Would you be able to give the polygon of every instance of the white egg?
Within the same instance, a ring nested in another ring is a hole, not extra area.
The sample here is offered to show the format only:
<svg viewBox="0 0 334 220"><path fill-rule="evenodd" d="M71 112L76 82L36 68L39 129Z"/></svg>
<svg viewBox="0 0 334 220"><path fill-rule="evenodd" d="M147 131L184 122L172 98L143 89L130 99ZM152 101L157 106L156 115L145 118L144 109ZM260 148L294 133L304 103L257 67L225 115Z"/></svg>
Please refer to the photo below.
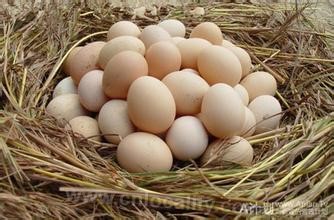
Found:
<svg viewBox="0 0 334 220"><path fill-rule="evenodd" d="M193 116L184 116L175 120L170 128L167 133L166 140L167 144L170 148L175 158L180 160L184 160L195 159L201 156L206 149L208 145L208 135L203 125L199 119Z"/></svg>
<svg viewBox="0 0 334 220"><path fill-rule="evenodd" d="M60 95L67 94L77 94L78 92L77 87L74 83L71 77L66 77L57 84L53 92L53 98L54 98Z"/></svg>

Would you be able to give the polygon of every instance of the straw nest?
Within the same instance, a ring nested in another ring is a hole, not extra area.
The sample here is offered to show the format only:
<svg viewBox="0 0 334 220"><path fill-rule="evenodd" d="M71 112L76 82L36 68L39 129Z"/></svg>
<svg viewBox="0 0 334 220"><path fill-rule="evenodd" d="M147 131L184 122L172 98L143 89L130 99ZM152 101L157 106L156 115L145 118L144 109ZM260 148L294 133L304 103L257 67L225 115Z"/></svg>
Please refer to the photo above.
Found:
<svg viewBox="0 0 334 220"><path fill-rule="evenodd" d="M4 13L0 42L1 55L0 168L0 216L19 219L56 218L130 217L135 218L230 217L260 215L286 216L291 215L311 217L315 215L331 215L333 200L332 189L334 182L333 152L334 148L333 80L334 62L328 40L333 40L333 36L317 30L317 24L304 14L314 7L310 5L287 6L278 4L266 5L246 5L217 3L205 6L206 14L201 17L193 17L189 12L195 5L176 7L169 6L158 8L157 15L134 16L132 9L113 7L109 4L91 5L84 4L64 5L49 4L38 10L25 10L13 16ZM119 168L115 161L115 146L93 142L74 135L61 127L56 120L45 115L44 110L56 83L64 77L60 67L68 51L75 45L99 39L105 39L105 32L116 20L131 19L142 27L168 17L180 19L190 28L202 21L212 21L219 25L227 39L248 50L257 70L264 70L274 75L280 84L277 96L284 109L280 129L248 138L255 149L255 158L251 167L241 167L233 164L211 168L199 168L195 161L184 164L178 164L168 173L150 173L130 174Z"/></svg>

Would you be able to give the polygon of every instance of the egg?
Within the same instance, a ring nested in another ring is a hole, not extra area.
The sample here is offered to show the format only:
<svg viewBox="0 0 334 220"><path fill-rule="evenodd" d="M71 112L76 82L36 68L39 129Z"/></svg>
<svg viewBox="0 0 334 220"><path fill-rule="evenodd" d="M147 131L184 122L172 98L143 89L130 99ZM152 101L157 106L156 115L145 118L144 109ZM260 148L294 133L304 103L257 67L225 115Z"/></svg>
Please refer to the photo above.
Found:
<svg viewBox="0 0 334 220"><path fill-rule="evenodd" d="M277 83L274 77L270 74L266 72L260 71L249 74L240 83L248 92L250 101L261 95L275 95L275 93L277 89Z"/></svg>
<svg viewBox="0 0 334 220"><path fill-rule="evenodd" d="M242 72L242 68L240 63L237 57L229 50L223 47L219 46L210 46L206 48L199 54L197 63L200 74L207 82L211 85L218 83L224 83L229 85L233 87L238 84L241 78Z"/></svg>
<svg viewBox="0 0 334 220"><path fill-rule="evenodd" d="M86 109L85 110L81 104L80 105L79 96L76 94L65 94L56 97L50 101L46 108L46 112L57 119L64 119L67 121L69 121L75 117L80 116L88 115L89 113Z"/></svg>
<svg viewBox="0 0 334 220"><path fill-rule="evenodd" d="M252 101L251 102L248 107L253 113L255 117L256 121L256 125L255 134L264 133L262 132L270 131L278 127L280 120L281 116L280 114L282 110L281 106L279 102L275 97L268 95L262 95L257 97Z"/></svg>
<svg viewBox="0 0 334 220"><path fill-rule="evenodd" d="M158 42L154 44L148 49L146 54L145 56L148 66L148 71L149 75L155 77L159 79L161 79L167 75L169 73L179 70L181 65L181 57L180 53L178 49L175 45L171 43L166 41L161 41L163 42Z"/></svg>
<svg viewBox="0 0 334 220"><path fill-rule="evenodd" d="M135 80L130 87L128 94L127 100L128 104L128 113L132 122L134 123L134 125L143 131L145 131L157 134L161 133L165 131L170 127L174 120L176 112L175 102L173 96L166 85L159 80L153 77L149 76L144 76Z"/></svg>
<svg viewBox="0 0 334 220"><path fill-rule="evenodd" d="M179 44L180 41L187 40L183 37L172 37L171 40L171 42L175 44L176 46L178 42Z"/></svg>
<svg viewBox="0 0 334 220"><path fill-rule="evenodd" d="M252 147L248 141L241 137L237 136L233 136L233 137L226 139L221 140L221 139L216 140L210 144L201 159L201 164L205 166L209 165L214 166L223 165L227 163L233 163L242 165L247 166L251 165L253 159L254 151Z"/></svg>
<svg viewBox="0 0 334 220"><path fill-rule="evenodd" d="M66 77L57 84L53 92L53 98L54 98L60 95L67 94L78 94L77 87L74 83L71 77Z"/></svg>
<svg viewBox="0 0 334 220"><path fill-rule="evenodd" d="M150 25L145 27L139 37L143 42L147 50L153 44L162 41L169 41L171 40L171 36L170 35L167 31L160 27L156 25Z"/></svg>
<svg viewBox="0 0 334 220"><path fill-rule="evenodd" d="M124 51L128 50L140 53L142 55L144 55L146 51L145 46L143 42L137 38L132 36L122 36L114 38L113 39L106 43L99 53L98 62L99 66L104 70L108 62L112 57L121 52Z"/></svg>
<svg viewBox="0 0 334 220"><path fill-rule="evenodd" d="M69 71L72 78L75 84L78 85L82 77L88 72L92 70L99 69L98 64L98 57L101 49L105 44L105 42L99 41L98 41L86 45L75 54L73 58L72 64Z"/></svg>
<svg viewBox="0 0 334 220"><path fill-rule="evenodd" d="M196 159L201 156L206 149L208 145L208 135L203 125L200 120L193 116L184 116L175 120L174 122L168 131L166 137L166 142L171 150L174 157L180 160L187 161L185 160Z"/></svg>
<svg viewBox="0 0 334 220"><path fill-rule="evenodd" d="M139 36L141 32L138 26L132 22L128 21L120 21L113 24L108 31L107 37L108 41L120 36L130 36L137 37Z"/></svg>
<svg viewBox="0 0 334 220"><path fill-rule="evenodd" d="M206 40L198 38L190 38L192 39L187 39L179 42L177 45L181 55L181 67L184 68L189 68L197 70L197 59L202 50L210 46L212 44Z"/></svg>
<svg viewBox="0 0 334 220"><path fill-rule="evenodd" d="M238 134L240 136L244 137L244 138L252 136L254 134L256 126L256 121L255 117L253 113L249 108L245 106L245 119L242 128Z"/></svg>
<svg viewBox="0 0 334 220"><path fill-rule="evenodd" d="M234 88L235 91L237 92L241 99L244 105L247 106L249 103L249 98L247 90L241 85L239 84L237 84Z"/></svg>
<svg viewBox="0 0 334 220"><path fill-rule="evenodd" d="M199 75L199 72L197 70L189 68L184 68L186 69L182 69L181 71L194 73L194 74Z"/></svg>
<svg viewBox="0 0 334 220"><path fill-rule="evenodd" d="M128 106L125 100L114 99L109 101L103 105L100 111L98 118L98 123L101 131L107 141L114 144L119 144L120 141L128 135L135 132L135 128L129 118L128 113Z"/></svg>
<svg viewBox="0 0 334 220"><path fill-rule="evenodd" d="M212 22L203 22L194 27L190 34L190 38L201 38L206 40L210 42L214 45L221 45L223 38L222 32L218 26Z"/></svg>
<svg viewBox="0 0 334 220"><path fill-rule="evenodd" d="M127 97L128 90L132 82L139 77L144 76L148 74L148 66L146 61L144 57L140 54L136 52L132 51L123 51L114 56L108 63L104 71L102 83L103 89L106 95L111 98L120 98L122 99Z"/></svg>
<svg viewBox="0 0 334 220"><path fill-rule="evenodd" d="M99 70L92 70L83 76L78 86L78 92L81 104L88 110L94 112L98 112L103 105L109 100L107 96L104 94L102 86L103 71Z"/></svg>
<svg viewBox="0 0 334 220"><path fill-rule="evenodd" d="M203 97L201 108L201 119L203 123L209 132L216 137L221 138L234 136L236 134L240 131L243 125L245 118L245 109L243 104L241 100L238 95L231 86L222 83L218 83L210 87Z"/></svg>
<svg viewBox="0 0 334 220"><path fill-rule="evenodd" d="M149 133L141 132L137 132L129 135L122 140L118 146L117 151L117 160L120 166L129 172L133 173L140 172L165 172L170 170L172 166L173 160L172 154L169 148L165 142L157 136Z"/></svg>
<svg viewBox="0 0 334 220"><path fill-rule="evenodd" d="M242 68L242 78L248 75L249 74L252 67L251 59L249 55L246 50L243 49L239 47L234 46L236 47L227 47L227 49L228 49L238 58Z"/></svg>
<svg viewBox="0 0 334 220"><path fill-rule="evenodd" d="M176 106L176 113L179 115L191 115L199 113L201 109L202 98L209 88L209 86L206 81L199 76L191 72L181 71L176 71L178 72L173 72L167 75L162 81L168 88L172 94L174 98Z"/></svg>
<svg viewBox="0 0 334 220"><path fill-rule="evenodd" d="M175 19L167 19L169 20L165 20L159 23L158 26L162 28L167 31L170 35L172 37L185 37L186 31L185 25L180 21Z"/></svg>
<svg viewBox="0 0 334 220"><path fill-rule="evenodd" d="M223 39L222 42L221 46L225 47L226 48L233 47L237 46L231 42L227 40Z"/></svg>
<svg viewBox="0 0 334 220"><path fill-rule="evenodd" d="M70 52L64 61L62 65L62 68L63 72L67 74L67 75L71 75L70 74L71 65L73 65L73 59L75 55L82 47L83 46L77 46L79 47L74 47Z"/></svg>
<svg viewBox="0 0 334 220"><path fill-rule="evenodd" d="M194 9L190 11L190 14L195 17L200 17L205 15L205 9L202 7L198 7L194 8Z"/></svg>
<svg viewBox="0 0 334 220"><path fill-rule="evenodd" d="M89 138L96 141L101 141L100 132L97 121L93 118L86 116L79 116L70 120L68 126L66 126L66 129L72 129L73 132L81 135L86 138Z"/></svg>

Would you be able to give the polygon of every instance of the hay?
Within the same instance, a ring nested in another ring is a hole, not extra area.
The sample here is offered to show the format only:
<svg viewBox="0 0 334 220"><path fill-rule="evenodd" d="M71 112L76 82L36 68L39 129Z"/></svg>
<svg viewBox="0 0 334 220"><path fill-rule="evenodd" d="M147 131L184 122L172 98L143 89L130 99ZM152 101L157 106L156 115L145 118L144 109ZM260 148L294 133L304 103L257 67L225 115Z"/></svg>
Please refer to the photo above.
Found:
<svg viewBox="0 0 334 220"><path fill-rule="evenodd" d="M206 13L204 17L193 17L189 15L192 5L176 7L170 6L158 8L158 16L138 17L134 20L140 27L168 17L181 19L190 29L199 22L209 20L218 24L227 38L249 51L256 65L253 70L265 70L273 74L280 83L277 95L284 107L283 117L280 129L248 138L256 150L253 167L242 167L233 165L211 168L198 168L196 162L176 164L172 171L167 173L155 173L127 174L115 162L115 146L97 143L77 137L65 130L53 119L46 116L44 110L55 84L65 76L59 70L65 56L73 45L99 39L105 39L105 32L116 20L133 18L132 8L112 8L108 3L98 5L72 4L66 6L54 4L45 5L39 10L27 9L13 16L5 13L0 41L1 49L0 176L0 217L23 219L48 218L82 218L105 217L122 218L126 217L139 218L228 217L270 214L274 216L287 215L302 215L312 218L312 213L305 213L311 203L320 204L314 215L330 215L333 201L332 190L334 179L333 152L334 146L333 81L334 69L333 50L328 43L334 36L316 29L317 25L303 13L315 7L311 5L286 6L282 4L260 5L246 5L217 3L205 5Z"/></svg>

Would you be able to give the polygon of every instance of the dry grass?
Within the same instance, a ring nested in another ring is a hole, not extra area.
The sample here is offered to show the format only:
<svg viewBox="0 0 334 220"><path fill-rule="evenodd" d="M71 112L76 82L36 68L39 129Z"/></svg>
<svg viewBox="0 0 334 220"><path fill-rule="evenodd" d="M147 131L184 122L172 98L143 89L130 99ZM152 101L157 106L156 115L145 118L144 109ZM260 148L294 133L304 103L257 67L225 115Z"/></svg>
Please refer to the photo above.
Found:
<svg viewBox="0 0 334 220"><path fill-rule="evenodd" d="M273 215L297 214L305 208L306 202L323 202L322 213L330 215L333 202L332 190L334 183L333 155L334 143L333 84L334 60L328 40L333 40L333 35L318 31L314 22L304 15L304 11L309 10L313 5L299 5L298 9L279 4L265 5L211 4L206 6L207 13L204 17L196 18L188 14L191 5L178 7L169 6L160 8L156 17L136 18L135 22L143 26L168 17L181 19L190 29L199 22L209 20L218 24L227 38L250 51L257 70L266 70L273 74L280 83L278 97L283 105L283 118L280 129L248 138L257 152L252 167L242 167L234 165L211 168L198 168L196 162L176 164L170 173L129 174L120 169L114 161L115 146L97 143L77 137L66 131L53 119L44 114L45 107L57 82L65 76L59 71L63 59L70 48L77 43L83 44L92 40L105 39L105 32L116 20L133 18L130 8L113 8L103 3L99 5L73 5L67 8L57 4L44 6L41 10L24 10L14 17L4 13L0 42L1 52L0 170L0 217L30 219L43 218L75 218L114 217L150 218L223 217L250 216L250 205L255 205L260 209L266 208L269 203L281 202L271 210ZM113 202L105 201L112 198Z"/></svg>

